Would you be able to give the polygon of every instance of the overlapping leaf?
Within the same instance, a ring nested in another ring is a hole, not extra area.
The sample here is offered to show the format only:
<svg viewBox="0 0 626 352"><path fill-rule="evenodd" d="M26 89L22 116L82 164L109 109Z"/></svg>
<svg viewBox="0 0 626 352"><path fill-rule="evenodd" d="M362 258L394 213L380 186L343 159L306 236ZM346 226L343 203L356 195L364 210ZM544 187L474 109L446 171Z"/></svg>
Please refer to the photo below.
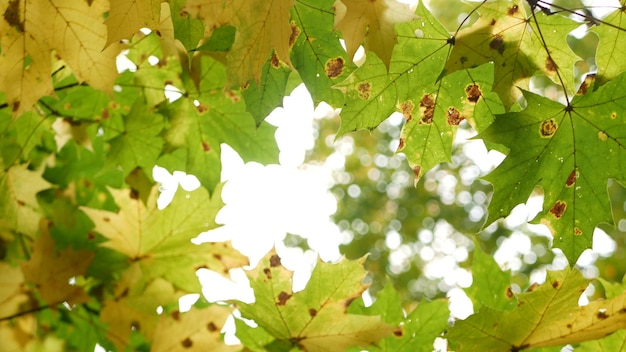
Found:
<svg viewBox="0 0 626 352"><path fill-rule="evenodd" d="M537 220L549 227L554 237L554 245L562 250L572 264L583 250L590 247L594 228L601 222L612 223L611 210L606 188L607 178L626 179L626 166L623 161L626 157L626 136L623 130L624 119L622 111L616 107L626 105L626 96L619 87L626 82L626 75L621 75L595 92L575 97L570 106L565 106L545 98L526 92L527 108L519 112L511 112L500 116L481 136L485 139L510 148L510 153L503 163L486 178L494 184L494 195L489 207L488 223L509 214L513 206L526 201L536 185L543 188L545 208Z"/></svg>
<svg viewBox="0 0 626 352"><path fill-rule="evenodd" d="M400 23L409 22L417 18L408 5L392 0L371 1L367 0L336 0L333 6L335 10L335 28L340 31L345 42L348 59L352 60L359 46L364 43L365 50L374 52L388 67L390 62L394 46L396 42L396 34L393 27Z"/></svg>
<svg viewBox="0 0 626 352"><path fill-rule="evenodd" d="M574 64L579 59L568 46L566 39L568 34L579 25L569 18L558 15L548 16L542 12L527 15L523 1L495 1L483 3L477 8L481 16L475 24L459 31L455 36L455 44L446 66L448 73L463 68L471 68L487 62L493 62L495 69L494 91L498 93L506 106L510 107L519 99L520 93L516 86L528 90L530 79L536 72L542 72L558 84L564 84L567 92L571 95L575 92L574 73Z"/></svg>
<svg viewBox="0 0 626 352"><path fill-rule="evenodd" d="M511 311L502 311L488 307L462 321L458 321L446 336L454 348L465 350L514 351L537 347L559 346L602 337L620 329L626 328L626 293L609 300L594 301L585 306L577 306L578 299L589 283L577 269L567 269L557 272L549 272L546 282L531 292L519 294L517 307Z"/></svg>
<svg viewBox="0 0 626 352"><path fill-rule="evenodd" d="M105 21L107 28L107 38L106 45L125 39L130 39L142 28L157 29L160 22L161 0L135 0L131 1L121 0L110 0L110 10L108 16Z"/></svg>
<svg viewBox="0 0 626 352"><path fill-rule="evenodd" d="M244 317L252 319L271 336L287 345L298 346L309 351L343 350L352 345L366 346L377 342L382 338L398 331L385 323L378 317L351 314L346 311L353 300L359 297L366 288L361 282L365 274L360 261L344 261L338 264L318 262L304 291L294 293L291 288L291 274L280 263L280 258L275 254L270 254L261 262L256 270L251 273L252 279L251 285L255 292L256 301L252 304L241 304L240 309Z"/></svg>
<svg viewBox="0 0 626 352"><path fill-rule="evenodd" d="M334 17L332 12L333 0L314 1L308 0L304 1L297 1L292 9L292 34L290 38L290 45L292 45L292 62L315 102L323 101L333 106L340 107L343 103L343 94L339 91L330 88L336 83L346 78L353 69L352 58L341 46L336 32L327 30L333 26Z"/></svg>
<svg viewBox="0 0 626 352"><path fill-rule="evenodd" d="M620 2L621 8L615 8L617 10L602 20L605 23L594 27L590 30L594 32L600 37L595 59L598 69L598 82L602 84L617 76L626 69L626 65L623 56L626 51L626 32L622 29L626 27L626 13L625 9L626 1L622 0Z"/></svg>
<svg viewBox="0 0 626 352"><path fill-rule="evenodd" d="M163 210L158 210L156 202L157 190L155 186L146 206L128 190L112 190L113 195L121 211L117 213L87 208L82 208L96 224L96 230L110 240L102 245L124 254L134 263L140 267L145 279L162 277L173 283L175 287L190 292L198 292L200 288L195 272L199 268L206 267L219 272L225 272L230 268L246 264L245 258L226 243L206 243L199 245L192 244L190 240L202 232L217 227L214 221L217 211L222 207L219 188L211 199L206 189L200 188L192 192L177 192L171 204Z"/></svg>

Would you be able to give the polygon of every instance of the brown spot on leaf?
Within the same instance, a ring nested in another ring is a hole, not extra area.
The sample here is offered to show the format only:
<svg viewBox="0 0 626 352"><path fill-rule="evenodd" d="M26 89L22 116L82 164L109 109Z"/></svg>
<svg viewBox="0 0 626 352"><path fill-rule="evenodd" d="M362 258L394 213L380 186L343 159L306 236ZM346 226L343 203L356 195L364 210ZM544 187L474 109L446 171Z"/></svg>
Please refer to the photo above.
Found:
<svg viewBox="0 0 626 352"><path fill-rule="evenodd" d="M193 344L193 341L188 337L181 341L181 346L182 344L183 348L188 349L186 348L191 348Z"/></svg>
<svg viewBox="0 0 626 352"><path fill-rule="evenodd" d="M131 188L129 193L129 197L134 200L138 200L139 198L139 191L133 188Z"/></svg>
<svg viewBox="0 0 626 352"><path fill-rule="evenodd" d="M204 264L200 264L202 265L198 265L194 267L194 270L197 271L201 269L208 269L208 266Z"/></svg>
<svg viewBox="0 0 626 352"><path fill-rule="evenodd" d="M539 131L541 136L546 138L550 137L555 134L558 128L558 125L555 120L551 118L542 122L540 126L540 131Z"/></svg>
<svg viewBox="0 0 626 352"><path fill-rule="evenodd" d="M172 319L176 321L180 321L180 312L178 310L174 310L170 315L171 315Z"/></svg>
<svg viewBox="0 0 626 352"><path fill-rule="evenodd" d="M130 324L130 326L131 330L138 331L142 330L141 329L141 324L136 320L132 320Z"/></svg>
<svg viewBox="0 0 626 352"><path fill-rule="evenodd" d="M482 93L479 86L475 84L469 84L465 89L467 100L472 103L476 103L482 95Z"/></svg>
<svg viewBox="0 0 626 352"><path fill-rule="evenodd" d="M332 58L327 61L325 65L325 70L326 74L330 79L335 78L339 76L343 73L344 64L345 64L344 60L341 56L336 58Z"/></svg>
<svg viewBox="0 0 626 352"><path fill-rule="evenodd" d="M413 169L414 176L415 178L419 178L420 176L421 166L415 166L411 169Z"/></svg>
<svg viewBox="0 0 626 352"><path fill-rule="evenodd" d="M589 74L587 75L586 75L584 80L581 84L576 94L579 95L585 95L587 92L589 88L593 83L595 81L596 75L594 74Z"/></svg>
<svg viewBox="0 0 626 352"><path fill-rule="evenodd" d="M574 326L570 323L569 323L565 326L569 329L570 329Z"/></svg>
<svg viewBox="0 0 626 352"><path fill-rule="evenodd" d="M512 7L508 9L507 14L507 15L511 16L515 14L519 11L518 5L513 5Z"/></svg>
<svg viewBox="0 0 626 352"><path fill-rule="evenodd" d="M281 265L281 260L279 256L275 254L270 257L270 266L272 267L276 267L280 265Z"/></svg>
<svg viewBox="0 0 626 352"><path fill-rule="evenodd" d="M465 119L465 117L461 116L459 111L455 108L454 107L450 107L447 112L447 120L448 124L453 126L457 126L459 125L461 121Z"/></svg>
<svg viewBox="0 0 626 352"><path fill-rule="evenodd" d="M514 296L514 292L512 290L511 286L508 286L505 293L507 297L507 298L512 299Z"/></svg>
<svg viewBox="0 0 626 352"><path fill-rule="evenodd" d="M208 329L211 333L212 332L218 331L218 327L212 322L209 322L207 325L207 331Z"/></svg>
<svg viewBox="0 0 626 352"><path fill-rule="evenodd" d="M20 105L20 101L16 101L14 102L13 102L11 106L12 106L12 112L16 112L19 109Z"/></svg>
<svg viewBox="0 0 626 352"><path fill-rule="evenodd" d="M359 97L364 100L368 100L370 98L371 88L371 84L368 82L363 82L358 85L357 90L359 94Z"/></svg>
<svg viewBox="0 0 626 352"><path fill-rule="evenodd" d="M24 206L25 204L25 202L21 200L18 199L17 202L18 206Z"/></svg>
<svg viewBox="0 0 626 352"><path fill-rule="evenodd" d="M398 104L397 107L402 113L404 117L407 122L411 120L412 118L412 113L415 107L415 105L412 100L408 100L406 101Z"/></svg>
<svg viewBox="0 0 626 352"><path fill-rule="evenodd" d="M404 335L404 331L403 330L399 328L400 329L397 329L393 331L393 335L397 337L402 337Z"/></svg>
<svg viewBox="0 0 626 352"><path fill-rule="evenodd" d="M490 49L495 50L502 55L504 51L504 46L505 48L504 41L502 35L497 34L494 38L493 38L489 44Z"/></svg>
<svg viewBox="0 0 626 352"><path fill-rule="evenodd" d="M535 282L536 283L534 283L529 287L527 291L529 292L533 292L537 288L539 287L539 284Z"/></svg>
<svg viewBox="0 0 626 352"><path fill-rule="evenodd" d="M510 350L512 352L518 352L528 348L531 345L527 344L523 344L519 346L512 346Z"/></svg>
<svg viewBox="0 0 626 352"><path fill-rule="evenodd" d="M549 212L555 216L555 218L560 219L564 213L566 209L567 205L565 202L559 200L555 202L555 203L549 211Z"/></svg>
<svg viewBox="0 0 626 352"><path fill-rule="evenodd" d="M24 22L20 18L20 8L19 10L20 0L10 0L6 9L3 15L5 20L11 27L15 28L18 32L23 33L24 31Z"/></svg>
<svg viewBox="0 0 626 352"><path fill-rule="evenodd" d="M217 260L222 260L222 256L220 254L216 253L212 254L212 256Z"/></svg>
<svg viewBox="0 0 626 352"><path fill-rule="evenodd" d="M201 114L207 111L208 111L208 107L207 106L202 104L201 102L196 108L197 112Z"/></svg>
<svg viewBox="0 0 626 352"><path fill-rule="evenodd" d="M104 218L103 216L103 221L108 222L110 222L110 218L105 216Z"/></svg>
<svg viewBox="0 0 626 352"><path fill-rule="evenodd" d="M610 118L613 120L615 120L617 116L617 113L616 112L612 112Z"/></svg>
<svg viewBox="0 0 626 352"><path fill-rule="evenodd" d="M272 277L271 270L268 268L264 268L263 271L266 276L268 279L272 279Z"/></svg>
<svg viewBox="0 0 626 352"><path fill-rule="evenodd" d="M420 122L426 124L431 124L433 119L435 103L433 96L429 94L425 94L422 98L420 102L420 111L422 111L422 114Z"/></svg>
<svg viewBox="0 0 626 352"><path fill-rule="evenodd" d="M571 172L566 181L566 187L572 187L575 183L578 175L576 169Z"/></svg>
<svg viewBox="0 0 626 352"><path fill-rule="evenodd" d="M597 313L596 315L598 319L602 319L603 320L607 318L608 318L608 314L607 314L605 309L600 309Z"/></svg>
<svg viewBox="0 0 626 352"><path fill-rule="evenodd" d="M210 146L206 141L202 141L202 148L205 153L207 153L211 151L211 147Z"/></svg>
<svg viewBox="0 0 626 352"><path fill-rule="evenodd" d="M555 280L555 281L552 282L552 287L556 289L558 288L560 284L559 282Z"/></svg>
<svg viewBox="0 0 626 352"><path fill-rule="evenodd" d="M468 58L464 56L461 56L460 59L460 61L462 65L466 63L468 60Z"/></svg>
<svg viewBox="0 0 626 352"><path fill-rule="evenodd" d="M545 65L546 70L550 71L551 72L556 72L558 68L557 64L554 61L549 54L546 58Z"/></svg>
<svg viewBox="0 0 626 352"><path fill-rule="evenodd" d="M93 232L88 232L87 235L87 239L89 240L93 240L97 237L96 236Z"/></svg>
<svg viewBox="0 0 626 352"><path fill-rule="evenodd" d="M101 114L102 119L108 119L110 116L108 109L104 108Z"/></svg>
<svg viewBox="0 0 626 352"><path fill-rule="evenodd" d="M281 306L285 305L287 301L292 295L289 294L284 291L281 291L278 296L278 300L277 304Z"/></svg>
<svg viewBox="0 0 626 352"><path fill-rule="evenodd" d="M491 26L494 26L497 22L495 18L492 18L491 22L490 23Z"/></svg>
<svg viewBox="0 0 626 352"><path fill-rule="evenodd" d="M179 12L179 16L182 18L188 18L189 14L187 10L185 9L181 9Z"/></svg>
<svg viewBox="0 0 626 352"><path fill-rule="evenodd" d="M292 47L299 36L301 32L299 28L297 26L294 21L291 21L290 24L291 28L291 32L289 40L289 46Z"/></svg>
<svg viewBox="0 0 626 352"><path fill-rule="evenodd" d="M317 310L313 308L310 308L308 311L310 316L313 317L315 317L317 314Z"/></svg>
<svg viewBox="0 0 626 352"><path fill-rule="evenodd" d="M581 229L577 227L575 227L574 230L574 234L575 236L579 236L583 234L581 233L583 233Z"/></svg>
<svg viewBox="0 0 626 352"><path fill-rule="evenodd" d="M399 140L399 144L397 150L398 151L400 151L404 149L405 145L405 140L402 136Z"/></svg>
<svg viewBox="0 0 626 352"><path fill-rule="evenodd" d="M241 99L239 95L233 91L231 90L227 90L225 93L230 100L234 103L238 103Z"/></svg>
<svg viewBox="0 0 626 352"><path fill-rule="evenodd" d="M270 61L270 65L274 68L279 68L280 66L280 61L276 53L273 53Z"/></svg>
<svg viewBox="0 0 626 352"><path fill-rule="evenodd" d="M346 310L350 305L357 297L351 297L349 298L344 301L344 306Z"/></svg>

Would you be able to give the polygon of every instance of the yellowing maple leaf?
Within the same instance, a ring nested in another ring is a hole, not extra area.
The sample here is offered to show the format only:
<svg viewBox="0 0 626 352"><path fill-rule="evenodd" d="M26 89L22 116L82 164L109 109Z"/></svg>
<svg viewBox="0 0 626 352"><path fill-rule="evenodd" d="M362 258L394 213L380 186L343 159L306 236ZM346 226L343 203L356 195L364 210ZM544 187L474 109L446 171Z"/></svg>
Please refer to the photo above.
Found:
<svg viewBox="0 0 626 352"><path fill-rule="evenodd" d="M124 351L129 344L131 331L135 330L140 331L145 338L150 342L160 318L157 312L157 307L176 303L181 293L174 290L172 284L162 279L158 278L146 284L142 279L142 275L139 266L133 266L124 272L115 289L115 298L105 300L101 315L102 321L110 326L107 335L120 351Z"/></svg>
<svg viewBox="0 0 626 352"><path fill-rule="evenodd" d="M45 42L37 40L27 33L39 26L29 18L24 18L24 13L30 13L30 9L37 6L14 0L0 2L0 11L4 10L4 20L0 20L0 48L0 91L5 93L8 101L13 110L14 116L18 116L23 112L31 108L41 96L52 94L53 90L52 83L50 79L51 69L50 51ZM11 24L6 20L12 19Z"/></svg>
<svg viewBox="0 0 626 352"><path fill-rule="evenodd" d="M40 223L40 234L33 244L33 249L30 260L20 264L26 281L35 284L42 298L51 305L55 305L65 302L71 305L83 303L89 300L89 296L84 291L82 287L74 286L69 283L70 278L84 274L94 258L95 253L85 250L76 250L69 248L62 251L55 250L55 242L49 234L47 221L43 218Z"/></svg>
<svg viewBox="0 0 626 352"><path fill-rule="evenodd" d="M394 26L399 23L412 21L417 17L407 4L402 4L394 0L336 0L334 4L335 12L335 29L341 31L346 47L348 57L352 59L358 48L365 41L364 48L368 51L372 51L389 67L393 48L397 41Z"/></svg>
<svg viewBox="0 0 626 352"><path fill-rule="evenodd" d="M232 307L226 306L212 305L203 309L192 308L189 312L181 313L177 310L169 315L162 315L156 328L151 351L158 352L165 352L188 351L191 347L195 350L202 351L227 352L240 350L242 346L232 345L226 345L221 338L221 331L225 321L232 311Z"/></svg>
<svg viewBox="0 0 626 352"><path fill-rule="evenodd" d="M107 39L107 29L102 20L104 14L108 9L108 2L104 0L94 0L90 5L84 0L58 0L40 1L26 0L35 4L28 20L38 24L38 27L29 31L38 42L47 42L70 67L80 82L85 81L95 88L108 92L112 91L113 84L117 76L116 57L121 50L122 46L118 44L111 45L104 49Z"/></svg>
<svg viewBox="0 0 626 352"><path fill-rule="evenodd" d="M41 177L42 171L32 171L27 169L27 164L10 167L7 171L0 170L0 215L0 229L12 230L33 237L37 231L38 222L41 216L39 206L35 195L40 191L49 188L50 184Z"/></svg>
<svg viewBox="0 0 626 352"><path fill-rule="evenodd" d="M244 85L251 77L258 81L263 67L273 50L280 60L291 66L289 41L292 33L292 29L289 22L290 16L290 10L295 0L231 0L206 2L198 0L190 0L187 5L188 11L204 20L209 35L216 28L223 25L232 25L238 27L231 51L227 55L228 63L227 70L230 83Z"/></svg>
<svg viewBox="0 0 626 352"><path fill-rule="evenodd" d="M24 294L24 277L20 267L15 267L5 262L0 262L0 271L2 274L0 277L0 318L9 316L19 312L20 304L28 300L28 296Z"/></svg>
<svg viewBox="0 0 626 352"><path fill-rule="evenodd" d="M160 24L161 0L110 0L110 10L107 18L104 22L108 30L107 40L106 44L107 46L122 39L131 39L134 34L142 28L158 29Z"/></svg>
<svg viewBox="0 0 626 352"><path fill-rule="evenodd" d="M195 273L198 268L207 268L220 272L226 272L230 268L247 264L247 259L231 247L229 243L204 243L198 246L189 242L202 232L217 227L214 221L216 215L222 204L220 197L220 186L215 192L214 197L210 198L206 188L200 188L192 192L178 191L171 204L163 210L158 210L156 201L158 193L156 185L152 190L146 206L138 197L128 190L110 190L121 211L117 213L87 208L82 208L96 224L96 230L110 240L103 245L126 255L133 262L140 266L146 279L162 277L173 283L176 287L189 292L197 292L201 289Z"/></svg>

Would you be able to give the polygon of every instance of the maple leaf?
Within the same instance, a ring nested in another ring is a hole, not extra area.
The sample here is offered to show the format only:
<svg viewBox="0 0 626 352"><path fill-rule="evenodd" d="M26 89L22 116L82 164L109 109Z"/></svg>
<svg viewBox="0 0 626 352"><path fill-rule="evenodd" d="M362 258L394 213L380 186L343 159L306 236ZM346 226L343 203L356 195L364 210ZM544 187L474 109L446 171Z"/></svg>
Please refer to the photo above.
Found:
<svg viewBox="0 0 626 352"><path fill-rule="evenodd" d="M48 42L50 49L56 50L57 54L68 64L80 82L86 81L94 88L107 92L112 93L113 85L117 76L116 59L122 48L120 44L109 45L105 50L107 31L106 25L102 21L103 15L108 9L108 2L104 0L94 0L89 4L82 0L50 0L48 1L34 1L32 9L29 13L28 20L37 24L37 29L33 28L28 32L39 42Z"/></svg>
<svg viewBox="0 0 626 352"><path fill-rule="evenodd" d="M222 339L221 333L225 320L229 317L232 312L233 308L226 306L212 305L206 308L200 309L193 307L188 312L180 313L177 309L168 315L162 315L159 321L154 334L155 336L151 350L156 352L183 351L188 351L191 347L195 350L224 352L241 350L241 345L226 345ZM176 339L172 338L176 335Z"/></svg>
<svg viewBox="0 0 626 352"><path fill-rule="evenodd" d="M120 211L116 213L88 208L81 208L96 224L95 230L110 240L101 244L127 256L130 261L140 266L145 278L164 278L172 283L176 287L188 292L197 292L201 288L195 273L197 269L204 267L220 272L226 272L230 268L245 265L248 261L227 243L205 243L198 245L189 242L202 232L217 227L214 220L218 211L222 206L220 195L221 186L210 199L206 189L200 188L192 192L178 191L169 206L162 210L158 210L156 201L159 190L154 186L146 205L130 190L111 190Z"/></svg>
<svg viewBox="0 0 626 352"><path fill-rule="evenodd" d="M331 88L337 82L346 78L354 68L351 57L347 55L340 43L338 33L327 29L334 26L334 17L332 9L334 0L307 0L305 1L297 1L292 9L292 34L289 41L292 46L292 56L293 64L316 104L323 101L335 107L343 105L344 98L341 92Z"/></svg>
<svg viewBox="0 0 626 352"><path fill-rule="evenodd" d="M42 298L52 306L65 302L71 305L83 303L89 300L89 296L85 292L82 287L71 285L68 280L80 275L84 275L96 254L86 250L75 250L71 248L59 251L55 248L55 243L48 231L48 222L43 218L39 224L40 234L33 244L33 249L29 261L20 263L26 281L36 285L38 291Z"/></svg>
<svg viewBox="0 0 626 352"><path fill-rule="evenodd" d="M626 37L623 29L626 24L626 0L620 0L620 7L616 7L616 11L604 18L599 26L592 27L591 31L595 32L601 39L598 44L595 60L597 66L598 84L604 84L610 79L614 78L626 69L626 65L623 59L623 53L626 52Z"/></svg>
<svg viewBox="0 0 626 352"><path fill-rule="evenodd" d="M365 41L365 51L374 51L387 67L389 66L393 49L396 42L396 35L393 27L399 23L409 22L418 18L410 9L408 5L400 3L394 0L379 0L375 1L365 0L336 0L334 4L335 12L335 29L341 31L346 47L348 58L352 60L359 46Z"/></svg>
<svg viewBox="0 0 626 352"><path fill-rule="evenodd" d="M5 262L0 262L0 269L3 274L0 278L0 318L7 317L19 312L20 306L28 300L28 297L25 293L24 280L24 276L20 267L13 266Z"/></svg>
<svg viewBox="0 0 626 352"><path fill-rule="evenodd" d="M256 270L250 273L251 285L255 292L255 304L240 304L242 316L252 319L262 328L277 339L297 346L308 351L344 350L348 347L355 345L365 346L375 343L382 338L399 331L381 321L380 317L350 314L346 310L353 300L359 297L366 288L362 281L366 273L362 266L362 261L343 261L337 264L318 262L305 289L295 293L291 289L291 273L280 264L280 257L272 252L261 261Z"/></svg>
<svg viewBox="0 0 626 352"><path fill-rule="evenodd" d="M3 216L0 219L0 229L5 229L12 230L27 235L32 238L34 238L38 228L38 223L41 216L40 208L36 198L36 194L41 191L50 187L50 184L41 177L42 170L38 171L32 171L27 169L26 164L12 166L6 171L0 169L0 212Z"/></svg>
<svg viewBox="0 0 626 352"><path fill-rule="evenodd" d="M565 345L598 338L626 327L626 293L609 300L593 301L585 306L577 306L578 299L589 283L578 270L568 268L562 271L549 272L545 283L537 287L534 291L519 294L517 307L511 311L502 311L488 307L462 321L457 321L446 336L452 345L467 350L516 351L530 348Z"/></svg>
<svg viewBox="0 0 626 352"><path fill-rule="evenodd" d="M104 22L108 31L106 46L124 39L131 39L141 28L158 29L160 24L161 0L110 0L110 10L108 16Z"/></svg>
<svg viewBox="0 0 626 352"><path fill-rule="evenodd" d="M570 48L566 39L568 34L580 24L567 17L559 15L548 16L541 11L527 16L523 1L494 1L483 3L477 8L481 16L475 24L457 32L454 38L454 45L446 66L446 72L453 72L460 69L475 67L488 62L494 62L495 70L494 90L499 94L504 104L509 107L515 103L521 95L517 87L528 89L531 77L539 70L558 84L563 84L567 93L572 96L575 91L574 65L579 59ZM550 48L549 53L545 46Z"/></svg>
<svg viewBox="0 0 626 352"><path fill-rule="evenodd" d="M290 47L289 43L292 31L289 21L290 15L290 10L295 0L282 0L260 1L239 0L205 1L194 0L187 3L187 8L189 12L203 19L210 34L214 29L226 25L234 25L237 30L232 48L227 55L228 63L227 69L229 85L244 85L251 78L259 81L263 67L273 50L278 58L291 67L291 61L289 53Z"/></svg>
<svg viewBox="0 0 626 352"><path fill-rule="evenodd" d="M146 282L145 276L143 277L139 266L133 266L125 271L115 287L115 298L105 300L101 313L101 320L110 326L107 332L108 337L120 351L124 351L129 345L132 331L140 331L147 340L151 342L160 319L156 309L160 306L165 306L176 304L178 299L182 294L176 291L170 282L159 278Z"/></svg>
<svg viewBox="0 0 626 352"><path fill-rule="evenodd" d="M52 82L50 78L51 68L50 50L46 42L38 41L28 33L38 29L39 24L33 21L32 17L25 17L25 13L30 13L32 8L36 8L38 4L23 1L13 0L7 2L3 20L0 20L0 48L0 91L4 92L15 116L19 116L23 112L31 108L41 96L53 94ZM5 9L0 3L0 10Z"/></svg>
<svg viewBox="0 0 626 352"><path fill-rule="evenodd" d="M619 87L626 82L626 75L622 74L596 91L588 94L575 96L570 105L566 106L529 92L523 92L527 102L527 109L498 116L492 125L480 135L483 139L509 147L510 152L502 164L485 178L494 185L494 195L489 206L488 224L501 217L508 215L514 206L525 201L537 185L543 188L545 206L536 221L548 226L554 237L554 246L562 249L572 265L583 250L590 247L594 228L601 222L612 223L610 204L606 188L608 178L614 178L623 182L626 174L626 165L621 162L626 156L626 138L620 130L624 122L623 113L612 104L626 104L626 96Z"/></svg>

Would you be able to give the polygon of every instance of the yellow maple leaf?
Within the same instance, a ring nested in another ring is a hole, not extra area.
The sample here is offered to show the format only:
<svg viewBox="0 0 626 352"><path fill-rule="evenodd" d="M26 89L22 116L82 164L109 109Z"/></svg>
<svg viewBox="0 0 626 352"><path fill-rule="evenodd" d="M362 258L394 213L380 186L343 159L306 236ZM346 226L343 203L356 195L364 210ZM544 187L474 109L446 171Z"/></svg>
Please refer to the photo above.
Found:
<svg viewBox="0 0 626 352"><path fill-rule="evenodd" d="M108 10L108 2L104 0L95 0L90 4L82 0L56 0L40 1L26 0L33 3L33 11L29 15L29 20L39 24L38 28L34 28L28 32L39 42L48 42L51 49L56 50L57 54L65 61L72 70L80 82L85 81L95 88L107 92L112 92L114 82L117 77L116 58L122 48L121 44L110 45L104 49L107 42L107 27L102 21L104 13Z"/></svg>
<svg viewBox="0 0 626 352"><path fill-rule="evenodd" d="M136 32L143 28L158 29L160 24L161 0L110 0L110 10L107 18L104 22L108 30L106 46L124 39L131 39Z"/></svg>
<svg viewBox="0 0 626 352"><path fill-rule="evenodd" d="M198 268L207 268L220 272L227 272L229 268L240 266L247 264L247 259L231 247L229 243L205 243L198 245L191 243L192 239L202 232L217 227L214 221L217 212L222 206L219 188L211 199L206 189L201 188L189 193L181 191L177 192L171 204L161 211L157 208L158 187L154 186L146 205L128 190L110 190L121 210L117 213L87 208L81 208L96 224L95 230L110 240L102 244L123 254L140 267L146 279L161 277L173 283L176 287L189 292L199 292L200 286L195 273Z"/></svg>
<svg viewBox="0 0 626 352"><path fill-rule="evenodd" d="M135 330L140 332L148 341L152 340L157 325L160 317L157 313L157 307L175 304L182 293L176 292L170 282L158 278L146 284L139 266L133 265L123 273L115 288L115 297L105 300L100 319L109 326L107 336L116 346L119 351L124 351L129 344L131 332Z"/></svg>
<svg viewBox="0 0 626 352"><path fill-rule="evenodd" d="M346 47L348 57L352 59L358 48L365 41L364 48L368 51L372 51L389 67L393 48L397 41L394 26L399 23L408 22L416 19L417 17L407 4L400 3L395 0L336 0L334 4L335 12L335 29L341 31Z"/></svg>
<svg viewBox="0 0 626 352"><path fill-rule="evenodd" d="M240 350L242 346L232 345L225 345L221 337L221 331L225 321L232 311L233 307L225 306L212 305L203 309L192 308L190 311L183 313L176 311L169 315L163 315L160 319L155 331L155 337L152 346L152 351L157 352L179 352L187 351L192 348L199 351L227 352Z"/></svg>
<svg viewBox="0 0 626 352"><path fill-rule="evenodd" d="M19 116L23 112L31 108L41 96L52 94L53 89L50 77L51 71L50 51L46 43L34 39L28 32L39 26L29 18L24 18L24 13L30 12L31 8L36 6L22 1L11 0L0 2L0 10L4 9L4 20L0 20L0 48L0 91L4 92L15 116Z"/></svg>
<svg viewBox="0 0 626 352"><path fill-rule="evenodd" d="M0 262L0 271L2 274L0 277L0 318L10 316L19 312L20 303L21 304L28 300L28 296L25 294L23 285L24 279L21 269L19 267L15 267L5 262Z"/></svg>
<svg viewBox="0 0 626 352"><path fill-rule="evenodd" d="M0 229L12 230L32 237L36 234L38 226L38 222L41 216L39 206L35 195L42 190L49 188L50 184L41 177L43 170L37 171L32 171L27 169L27 164L11 166L7 171L0 170L0 212L3 216L0 217Z"/></svg>
<svg viewBox="0 0 626 352"><path fill-rule="evenodd" d="M82 287L71 285L69 279L84 274L94 258L95 253L85 250L76 250L69 248L59 252L55 247L55 242L49 234L47 221L43 218L40 222L40 234L33 244L33 250L29 261L20 263L26 281L35 284L42 298L51 305L56 305L65 302L71 305L83 303L89 300L89 296L84 291Z"/></svg>
<svg viewBox="0 0 626 352"><path fill-rule="evenodd" d="M234 44L227 56L228 63L227 68L229 83L243 85L251 78L260 80L262 68L274 50L278 58L291 67L289 39L293 31L289 22L290 16L290 10L295 0L238 0L210 1L190 0L186 6L190 13L203 19L209 35L215 28L225 25L232 25L237 27Z"/></svg>

